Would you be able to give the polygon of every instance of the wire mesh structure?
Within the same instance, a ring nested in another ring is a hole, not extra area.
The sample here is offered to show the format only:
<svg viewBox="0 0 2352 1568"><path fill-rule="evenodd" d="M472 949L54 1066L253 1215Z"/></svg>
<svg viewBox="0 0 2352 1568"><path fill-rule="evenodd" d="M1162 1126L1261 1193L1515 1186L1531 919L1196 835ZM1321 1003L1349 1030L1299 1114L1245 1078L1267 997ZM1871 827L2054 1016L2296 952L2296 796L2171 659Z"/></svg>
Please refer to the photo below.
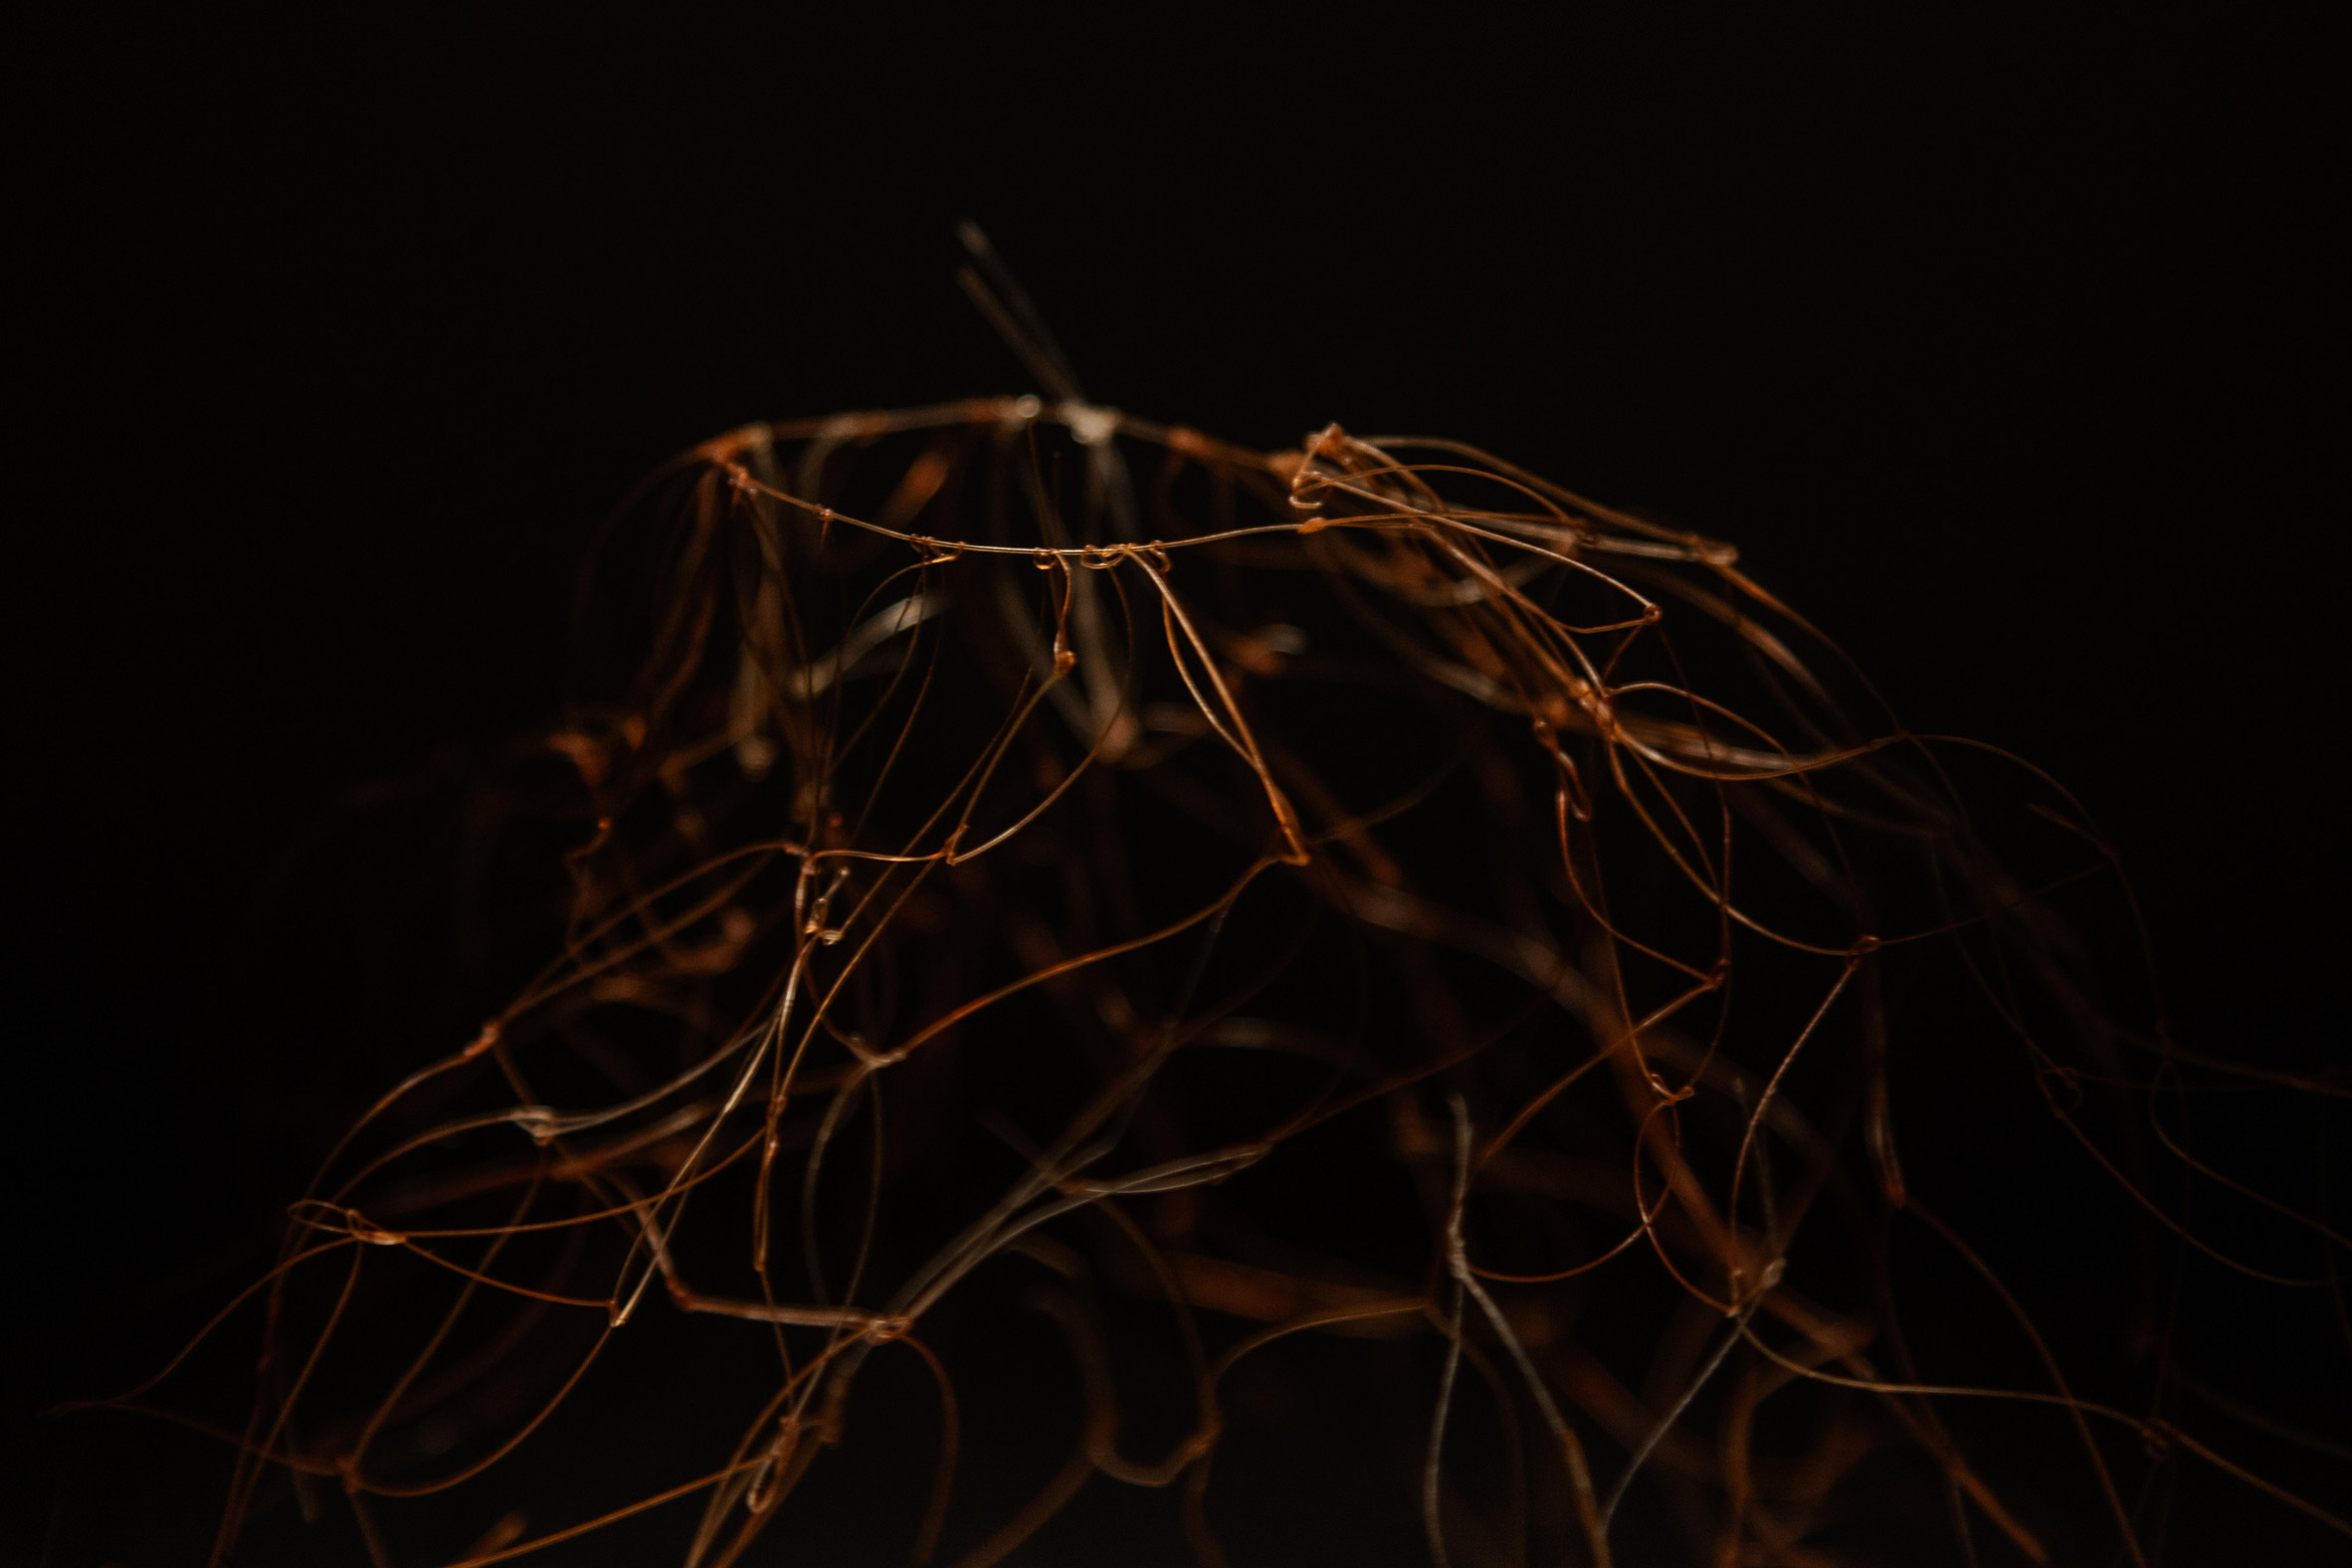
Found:
<svg viewBox="0 0 2352 1568"><path fill-rule="evenodd" d="M468 1044L411 1076L351 1129L299 1203L279 1265L216 1319L262 1319L264 1361L214 1558L230 1561L255 1500L280 1479L348 1499L381 1562L399 1557L402 1501L467 1488L492 1498L644 1318L667 1313L722 1348L679 1371L675 1399L726 1439L713 1464L639 1453L607 1508L572 1519L498 1523L455 1560L507 1561L658 1510L684 1563L718 1568L781 1534L893 1358L925 1385L901 1544L910 1561L1002 1561L1089 1484L1161 1489L1170 1531L1199 1562L1224 1562L1218 1504L1234 1378L1311 1342L1329 1374L1375 1391L1407 1437L1391 1474L1436 1563L1606 1562L1635 1514L1706 1564L1841 1562L1825 1529L1887 1506L1889 1465L1921 1478L1917 1523L1998 1561L2050 1552L1946 1421L1955 1402L2024 1401L2073 1430L2128 1559L2142 1558L2148 1471L2207 1464L2284 1507L2322 1515L2164 1416L2079 1399L2055 1360L2026 1354L2010 1387L1953 1384L1906 1347L1887 1236L1904 1226L2001 1286L1906 1184L1888 1078L1912 1035L1890 998L1931 962L1970 977L1986 1037L2175 1247L2204 1247L2147 1185L2143 1101L2220 1074L2134 1027L2059 914L2066 897L2121 898L2097 835L2060 790L1984 748L1904 732L1821 636L1741 572L1728 546L1611 509L1457 441L1319 434L1266 454L1089 403L1008 281L967 279L1050 394L747 427L694 449L646 484L601 542L581 600L593 696L524 758L581 826L563 860L569 923L551 963ZM958 1488L983 1433L958 1401L975 1334L942 1330L973 1291L995 1291L1060 1334L1069 1363L1068 1462L992 1514ZM1992 816L1958 776L1988 766L2023 782L2026 808Z"/></svg>

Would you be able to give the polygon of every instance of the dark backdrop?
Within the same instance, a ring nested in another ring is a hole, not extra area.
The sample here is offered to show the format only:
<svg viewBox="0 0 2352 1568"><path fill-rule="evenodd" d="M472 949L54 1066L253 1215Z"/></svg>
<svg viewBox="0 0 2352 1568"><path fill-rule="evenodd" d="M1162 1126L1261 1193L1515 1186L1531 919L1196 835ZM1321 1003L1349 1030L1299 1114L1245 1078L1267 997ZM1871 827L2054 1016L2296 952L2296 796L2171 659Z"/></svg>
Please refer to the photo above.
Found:
<svg viewBox="0 0 2352 1568"><path fill-rule="evenodd" d="M172 1292L219 1293L222 1249L286 1199L238 1146L236 928L272 856L342 787L554 713L569 571L585 534L634 478L685 443L748 419L1025 388L950 283L952 224L978 218L1030 285L1098 400L1272 446L1321 424L1458 434L1592 492L1739 542L1752 569L1850 647L1915 728L1968 732L2024 751L2079 790L2138 878L2183 1036L2206 1051L2302 1066L2343 1057L2335 692L2343 336L2323 292L2348 271L2330 220L2344 184L2311 37L2249 9L1575 5L1543 22L1456 9L964 8L950 18L778 6L761 19L585 5L468 7L437 23L360 12L257 24L110 17L27 43L30 189L10 248L38 274L12 300L21 390L5 588L10 656L5 1053L12 1159L10 1444L26 1540L87 1505L53 1485L67 1442L22 1412L135 1370L155 1347L127 1322Z"/></svg>

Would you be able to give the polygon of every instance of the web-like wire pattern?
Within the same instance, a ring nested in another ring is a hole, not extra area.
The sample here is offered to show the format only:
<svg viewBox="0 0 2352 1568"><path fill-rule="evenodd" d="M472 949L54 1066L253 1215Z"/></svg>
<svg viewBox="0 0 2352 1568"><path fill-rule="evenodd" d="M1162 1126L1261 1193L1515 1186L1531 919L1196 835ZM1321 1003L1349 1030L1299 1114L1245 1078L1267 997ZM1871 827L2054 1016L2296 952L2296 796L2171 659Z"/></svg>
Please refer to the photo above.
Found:
<svg viewBox="0 0 2352 1568"><path fill-rule="evenodd" d="M1942 1479L1947 1531L2041 1560L2046 1549L1945 1424L1963 1396L1913 1365L1883 1260L1897 1223L1975 1257L1906 1187L1887 1083L1907 1039L1889 998L1932 961L1968 975L1999 1049L2117 1182L2146 1194L2133 1097L2202 1071L2122 1023L2055 911L2064 895L2113 882L2097 838L2064 795L2019 766L2042 838L2003 868L1955 775L1986 752L1902 732L1818 633L1741 573L1730 548L1609 509L1460 443L1318 433L1295 451L1259 454L1073 399L1003 399L748 428L702 446L650 481L604 539L581 606L595 695L539 751L585 807L560 954L468 1045L410 1077L350 1131L300 1203L280 1266L235 1305L267 1316L267 1358L217 1551L225 1561L264 1477L287 1469L343 1489L380 1550L398 1499L497 1480L645 1314L678 1313L757 1350L724 1465L696 1475L646 1457L644 1490L600 1516L490 1534L464 1562L503 1561L655 1505L699 1509L683 1560L714 1568L781 1528L882 1356L919 1359L939 1398L911 1559L1000 1560L1091 1480L1169 1489L1196 1557L1219 1563L1215 1481L1231 1374L1305 1334L1357 1346L1424 1434L1411 1476L1436 1562L1607 1561L1619 1511L1662 1495L1698 1561L1815 1563L1868 1463L1900 1449ZM1063 1334L1083 1395L1068 1462L1026 1505L983 1519L959 1501L957 1373L932 1324L981 1281L1012 1278ZM2168 1422L2079 1400L2046 1356L2000 1393L2072 1421L2134 1557L2140 1504L2101 1425L2251 1475Z"/></svg>

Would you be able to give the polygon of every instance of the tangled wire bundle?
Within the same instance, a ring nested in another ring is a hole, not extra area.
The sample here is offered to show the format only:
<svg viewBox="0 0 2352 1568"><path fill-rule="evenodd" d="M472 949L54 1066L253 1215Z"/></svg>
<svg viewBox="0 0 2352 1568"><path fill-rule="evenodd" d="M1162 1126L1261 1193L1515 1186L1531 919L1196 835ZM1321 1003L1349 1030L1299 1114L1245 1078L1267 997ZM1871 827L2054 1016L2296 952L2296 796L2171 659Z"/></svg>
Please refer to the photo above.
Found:
<svg viewBox="0 0 2352 1568"><path fill-rule="evenodd" d="M299 1204L279 1265L215 1321L263 1319L262 1370L215 1554L223 1562L271 1488L345 1494L380 1562L401 1556L400 1499L499 1485L576 1413L634 1324L666 1313L701 1347L677 1359L664 1398L730 1442L723 1454L618 1443L604 1510L529 1527L511 1513L457 1560L503 1561L660 1509L693 1568L740 1562L846 1444L891 1444L911 1560L1000 1561L1091 1484L1164 1489L1170 1533L1220 1563L1220 1458L1248 1425L1233 1389L1286 1355L1313 1399L1357 1398L1436 1562L1607 1561L1638 1517L1705 1564L1839 1562L1839 1531L1891 1511L1997 1558L2048 1549L1946 1421L1954 1404L2023 1400L2073 1430L2129 1556L2141 1556L2147 1473L2202 1462L2315 1512L2169 1422L2080 1400L2047 1356L2002 1391L1941 1381L1905 1347L1887 1236L1906 1227L1977 1268L1960 1236L1906 1192L1887 1080L1906 1041L1889 997L1930 961L1964 971L2060 1122L2135 1195L2134 1141L2083 1097L2211 1073L2115 1020L2055 902L2109 875L2103 850L2063 794L2005 762L2037 804L1994 825L1952 781L1986 752L1901 732L1817 633L1738 571L1730 548L1607 508L1460 443L1320 434L1269 455L1090 405L1071 392L740 429L649 481L601 543L582 606L608 687L520 762L570 821L560 955L467 1046L409 1077L348 1132ZM1033 1419L1064 1424L1069 1460L999 1508L968 1488L989 1440L958 1391L991 1375L991 1335L1016 1318L1060 1334L1068 1377L1027 1386ZM898 1425L860 1426L879 1377Z"/></svg>

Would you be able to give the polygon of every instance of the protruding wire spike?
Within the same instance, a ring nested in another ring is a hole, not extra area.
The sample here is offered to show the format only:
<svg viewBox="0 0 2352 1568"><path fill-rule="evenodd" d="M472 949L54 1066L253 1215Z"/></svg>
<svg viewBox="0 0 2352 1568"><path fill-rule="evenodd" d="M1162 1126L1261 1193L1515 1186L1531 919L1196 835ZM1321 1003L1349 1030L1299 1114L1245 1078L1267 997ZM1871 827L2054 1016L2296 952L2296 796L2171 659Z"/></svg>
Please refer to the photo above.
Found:
<svg viewBox="0 0 2352 1568"><path fill-rule="evenodd" d="M957 282L1046 392L1060 401L1086 401L1073 368L1033 302L977 224L967 219L958 225L957 237L976 265L958 269Z"/></svg>

